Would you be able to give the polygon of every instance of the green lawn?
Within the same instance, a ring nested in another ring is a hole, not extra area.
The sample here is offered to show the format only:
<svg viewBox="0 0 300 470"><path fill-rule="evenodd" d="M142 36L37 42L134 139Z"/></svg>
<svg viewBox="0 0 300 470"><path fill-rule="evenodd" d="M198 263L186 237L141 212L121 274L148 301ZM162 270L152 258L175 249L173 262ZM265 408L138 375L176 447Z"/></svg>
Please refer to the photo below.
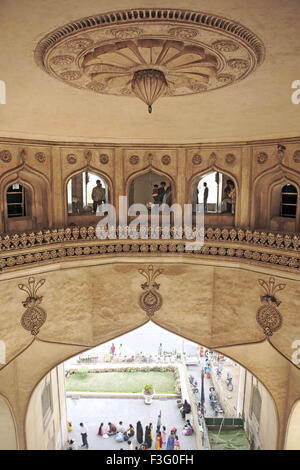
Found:
<svg viewBox="0 0 300 470"><path fill-rule="evenodd" d="M144 385L148 384L152 384L156 393L175 393L174 380L174 376L173 372L168 372L150 371L148 372L118 372L90 373L83 377L79 374L73 374L66 379L66 390L70 392L74 391L99 392L112 392L135 393L141 393Z"/></svg>

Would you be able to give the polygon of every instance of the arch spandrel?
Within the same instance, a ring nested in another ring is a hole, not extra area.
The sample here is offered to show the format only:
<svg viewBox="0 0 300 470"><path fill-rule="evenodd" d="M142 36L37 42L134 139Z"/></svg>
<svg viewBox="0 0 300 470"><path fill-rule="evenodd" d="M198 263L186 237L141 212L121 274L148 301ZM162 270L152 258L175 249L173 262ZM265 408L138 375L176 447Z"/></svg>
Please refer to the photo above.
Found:
<svg viewBox="0 0 300 470"><path fill-rule="evenodd" d="M117 260L109 257L103 259L101 265L96 260L83 267L79 260L75 263L61 263L56 271L49 269L34 275L35 280L46 279L38 294L43 297L39 306L46 312L47 317L37 336L42 340L67 344L73 344L91 347L142 325L151 318L159 325L171 331L212 348L238 344L255 343L264 340L265 336L263 329L256 319L256 313L262 305L261 297L264 293L257 280L262 278L268 281L272 272L248 266L243 268L236 264L213 263L205 260L189 262L170 262L170 258L164 257L151 258L154 267L163 269L158 279L159 287L157 291L162 299L162 304L152 317L140 306L140 299L145 290L141 287L145 280L138 270L149 265L149 258L142 257L128 260L124 257ZM28 282L28 275L0 282L0 294L7 300L2 315L4 320L3 337L7 344L7 360L10 360L32 341L34 335L22 328L21 321L26 309L22 304L26 299L26 294L18 290L18 284ZM294 294L299 292L299 282L287 273L283 273L280 277L276 276L276 283L281 282L286 284L286 288L277 295L281 304L277 308L282 318L281 328L270 337L274 344L286 357L290 358L292 353L291 344L297 334L297 298Z"/></svg>

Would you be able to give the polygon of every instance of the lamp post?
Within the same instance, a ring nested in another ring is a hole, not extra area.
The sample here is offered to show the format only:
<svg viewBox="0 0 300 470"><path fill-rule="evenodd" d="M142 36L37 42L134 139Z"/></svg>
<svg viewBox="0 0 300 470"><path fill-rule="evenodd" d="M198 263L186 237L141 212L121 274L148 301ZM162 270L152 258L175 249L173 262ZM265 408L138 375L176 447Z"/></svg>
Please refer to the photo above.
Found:
<svg viewBox="0 0 300 470"><path fill-rule="evenodd" d="M205 399L204 382L204 368L202 368L201 373L201 395L200 397L201 413L204 418L204 407Z"/></svg>

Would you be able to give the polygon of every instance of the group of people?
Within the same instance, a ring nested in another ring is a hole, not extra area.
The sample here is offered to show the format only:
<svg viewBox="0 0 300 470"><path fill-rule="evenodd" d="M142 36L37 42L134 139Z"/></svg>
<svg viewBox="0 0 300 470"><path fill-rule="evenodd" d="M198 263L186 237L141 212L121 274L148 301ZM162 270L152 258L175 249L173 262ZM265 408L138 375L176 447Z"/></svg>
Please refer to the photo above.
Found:
<svg viewBox="0 0 300 470"><path fill-rule="evenodd" d="M155 434L153 430L153 425L151 422L147 425L144 430L140 420L136 425L136 430L131 423L127 428L121 420L117 426L113 423L109 422L106 427L102 421L99 427L97 434L103 438L108 438L114 435L117 442L127 442L127 450L145 450L152 449L154 444L154 449L159 450L163 449L168 450L180 450L180 444L177 430L174 426L168 434L165 426L162 425L161 412L160 412L157 419ZM87 427L80 422L82 442L82 447L88 448L87 436L88 434ZM191 424L188 419L182 431L183 435L190 435L193 433ZM74 441L70 440L67 445L69 446L70 450L75 450L75 445ZM133 440L134 436L136 440L136 445L134 449L133 445Z"/></svg>
<svg viewBox="0 0 300 470"><path fill-rule="evenodd" d="M165 446L166 450L180 450L180 445L176 428L173 428L168 437L165 425L162 427L161 415L161 411L158 416L155 434L155 438L154 436L152 423L146 426L144 431L140 420L136 425L136 433L133 425L131 423L127 429L121 420L118 425L109 422L106 429L103 422L99 425L98 435L104 438L115 435L116 441L119 442L127 442L127 450L133 450L133 445L132 441L134 436L136 435L137 447L136 445L135 450L144 450L151 449L154 441L154 448L157 450L161 450Z"/></svg>
<svg viewBox="0 0 300 470"><path fill-rule="evenodd" d="M152 196L154 204L159 204L157 205L165 204L171 207L172 203L172 191L171 186L166 187L166 182L162 181L159 186L158 184L154 184L153 187L152 192Z"/></svg>
<svg viewBox="0 0 300 470"><path fill-rule="evenodd" d="M222 212L226 212L231 211L232 214L235 214L236 196L236 191L234 183L232 180L228 179L226 182L226 185L223 192L224 196L222 200ZM209 190L208 186L206 182L204 182L203 185L204 190L203 191L203 203L204 213L208 213L208 202ZM228 205L229 207L231 209L228 209Z"/></svg>

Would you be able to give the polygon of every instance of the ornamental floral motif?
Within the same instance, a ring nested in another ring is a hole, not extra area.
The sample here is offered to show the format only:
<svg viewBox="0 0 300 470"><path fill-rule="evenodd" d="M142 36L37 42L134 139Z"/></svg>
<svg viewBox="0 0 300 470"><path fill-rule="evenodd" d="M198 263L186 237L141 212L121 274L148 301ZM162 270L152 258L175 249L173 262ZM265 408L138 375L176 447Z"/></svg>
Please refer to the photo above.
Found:
<svg viewBox="0 0 300 470"><path fill-rule="evenodd" d="M139 156L137 155L132 155L129 159L130 164L135 165L139 163Z"/></svg>
<svg viewBox="0 0 300 470"><path fill-rule="evenodd" d="M195 154L194 156L193 154L192 161L193 165L200 165L202 163L202 159L201 155L197 154Z"/></svg>
<svg viewBox="0 0 300 470"><path fill-rule="evenodd" d="M81 77L82 73L79 71L73 70L69 70L71 71L67 71L60 73L60 77L64 79L65 80L70 81L77 80Z"/></svg>
<svg viewBox="0 0 300 470"><path fill-rule="evenodd" d="M161 162L165 165L169 165L171 161L171 157L169 155L165 155L161 158Z"/></svg>
<svg viewBox="0 0 300 470"><path fill-rule="evenodd" d="M11 152L7 150L2 150L0 153L0 158L3 162L7 163L11 161L12 157Z"/></svg>
<svg viewBox="0 0 300 470"><path fill-rule="evenodd" d="M235 162L236 158L234 154L228 153L230 154L227 154L225 158L225 162L230 165L231 165Z"/></svg>
<svg viewBox="0 0 300 470"><path fill-rule="evenodd" d="M50 61L50 63L55 66L64 66L69 65L74 62L74 57L69 55L60 55L53 57Z"/></svg>
<svg viewBox="0 0 300 470"><path fill-rule="evenodd" d="M300 163L300 150L296 150L293 155L293 159L295 163Z"/></svg>
<svg viewBox="0 0 300 470"><path fill-rule="evenodd" d="M37 296L37 292L41 286L45 283L45 279L42 279L36 283L34 278L30 277L28 280L28 285L22 284L18 284L19 289L27 293L28 297L22 303L26 309L21 319L21 324L23 328L31 332L32 335L36 336L39 332L41 326L45 323L47 316L46 312L39 306L43 299L43 296Z"/></svg>
<svg viewBox="0 0 300 470"><path fill-rule="evenodd" d="M65 45L66 48L73 51L78 52L83 50L93 45L93 41L92 40L85 37L81 38L78 38L68 41Z"/></svg>
<svg viewBox="0 0 300 470"><path fill-rule="evenodd" d="M35 155L35 159L40 163L44 163L46 160L46 155L42 152L37 152Z"/></svg>
<svg viewBox="0 0 300 470"><path fill-rule="evenodd" d="M280 313L277 309L281 302L276 299L275 293L285 288L286 284L281 284L275 285L275 278L270 277L268 283L262 279L258 280L259 285L262 286L265 292L265 295L261 296L261 302L264 304L258 309L256 317L258 323L263 329L266 336L272 336L274 332L280 328L282 324L282 317Z"/></svg>
<svg viewBox="0 0 300 470"><path fill-rule="evenodd" d="M241 59L230 59L228 62L228 66L231 68L239 71L242 72L246 71L249 67L249 63L247 60Z"/></svg>
<svg viewBox="0 0 300 470"><path fill-rule="evenodd" d="M197 36L197 32L195 29L189 28L184 28L180 27L176 28L177 27L169 29L169 35L177 37L181 39L191 39Z"/></svg>
<svg viewBox="0 0 300 470"><path fill-rule="evenodd" d="M259 164L263 164L267 161L268 157L268 156L265 152L262 152L258 153L257 157L257 161Z"/></svg>
<svg viewBox="0 0 300 470"><path fill-rule="evenodd" d="M216 78L218 82L226 84L230 83L234 81L234 76L230 74L226 74L225 73L221 74L218 74Z"/></svg>
<svg viewBox="0 0 300 470"><path fill-rule="evenodd" d="M212 166L216 164L217 158L216 154L213 151L209 157L209 164Z"/></svg>
<svg viewBox="0 0 300 470"><path fill-rule="evenodd" d="M236 43L232 41L226 40L217 40L219 41L215 41L212 45L216 50L223 52L232 52L236 51L239 47L240 46Z"/></svg>
<svg viewBox="0 0 300 470"><path fill-rule="evenodd" d="M161 295L157 292L160 286L156 281L157 277L162 273L162 269L158 269L154 270L152 265L149 265L146 270L144 269L139 269L139 273L145 277L146 281L141 286L144 291L140 296L139 301L140 306L146 313L149 318L153 317L154 313L160 309L163 303Z"/></svg>
<svg viewBox="0 0 300 470"><path fill-rule="evenodd" d="M113 29L107 31L107 34L111 35L118 39L127 39L136 38L140 36L142 32L142 30L138 28L134 27L129 27L127 28L121 28L117 30Z"/></svg>
<svg viewBox="0 0 300 470"><path fill-rule="evenodd" d="M98 93L100 93L106 89L107 85L108 84L102 81L93 81L95 82L90 82L87 86L87 88Z"/></svg>
<svg viewBox="0 0 300 470"><path fill-rule="evenodd" d="M69 164L75 164L77 162L77 158L75 154L68 154L67 156L67 160Z"/></svg>
<svg viewBox="0 0 300 470"><path fill-rule="evenodd" d="M107 164L109 161L109 156L106 154L101 154L99 158L101 164Z"/></svg>

